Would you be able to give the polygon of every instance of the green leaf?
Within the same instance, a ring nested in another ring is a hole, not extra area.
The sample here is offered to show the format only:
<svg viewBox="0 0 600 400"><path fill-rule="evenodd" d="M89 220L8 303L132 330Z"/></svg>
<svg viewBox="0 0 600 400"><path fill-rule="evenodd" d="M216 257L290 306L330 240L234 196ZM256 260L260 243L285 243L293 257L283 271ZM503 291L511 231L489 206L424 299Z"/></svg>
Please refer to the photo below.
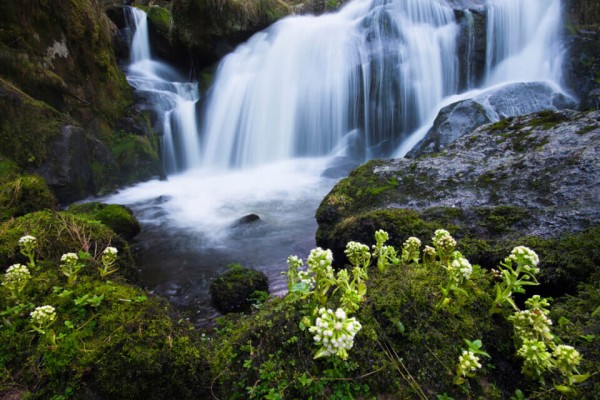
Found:
<svg viewBox="0 0 600 400"><path fill-rule="evenodd" d="M570 394L574 393L574 391L571 387L563 385L555 385L556 390L564 394Z"/></svg>
<svg viewBox="0 0 600 400"><path fill-rule="evenodd" d="M579 375L573 375L569 376L569 381L571 384L578 383L582 383L586 381L590 376L590 375L588 372L587 374Z"/></svg>
<svg viewBox="0 0 600 400"><path fill-rule="evenodd" d="M309 293L310 289L308 285L304 282L299 282L291 286L290 292L294 293L298 293L305 294Z"/></svg>

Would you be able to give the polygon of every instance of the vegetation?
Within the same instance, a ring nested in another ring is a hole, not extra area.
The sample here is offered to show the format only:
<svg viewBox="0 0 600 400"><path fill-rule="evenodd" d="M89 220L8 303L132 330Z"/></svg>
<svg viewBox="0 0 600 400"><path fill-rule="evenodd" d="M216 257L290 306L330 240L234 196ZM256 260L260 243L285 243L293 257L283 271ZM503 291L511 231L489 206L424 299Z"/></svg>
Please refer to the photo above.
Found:
<svg viewBox="0 0 600 400"><path fill-rule="evenodd" d="M378 229L373 248L351 241L344 251L350 264L336 272L332 268L331 252L315 248L308 257L306 268L300 257L289 257L288 295L255 301L245 314L229 314L219 319L214 330L202 333L178 318L166 303L131 285L123 278L132 265L127 244L103 224L87 217L103 207L92 203L85 214L37 212L1 224L0 259L8 267L2 278L0 305L3 320L0 332L0 392L47 398L90 398L98 395L120 399L216 396L220 398L346 398L385 394L400 398L509 398L518 388L541 399L563 395L581 399L598 388L598 312L589 306L597 303L597 279L581 287L581 296L560 298L552 309L548 300L535 295L526 301L513 295L534 284L543 267L536 254L527 248L516 248L501 264L498 276L471 263L458 251L459 245L447 230L437 229L426 247L415 236L408 239L397 249L389 245L390 234ZM225 275L236 293L256 272L235 264ZM546 353L528 354L533 340L543 341ZM212 294L225 290L227 280L220 278ZM527 323L527 316L544 316L539 322Z"/></svg>

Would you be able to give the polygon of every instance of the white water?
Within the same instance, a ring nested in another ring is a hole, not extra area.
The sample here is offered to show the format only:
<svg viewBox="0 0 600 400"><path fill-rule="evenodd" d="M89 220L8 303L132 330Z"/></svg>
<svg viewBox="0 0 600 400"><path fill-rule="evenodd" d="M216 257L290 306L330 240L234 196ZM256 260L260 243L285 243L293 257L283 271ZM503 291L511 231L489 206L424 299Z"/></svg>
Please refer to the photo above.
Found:
<svg viewBox="0 0 600 400"><path fill-rule="evenodd" d="M234 261L266 271L278 290L285 286L278 273L285 268L285 258L292 253L304 258L314 243L314 211L335 180L320 177L334 157L351 157L356 162L372 157L406 153L424 135L441 106L479 94L485 88L506 82L540 80L559 83L561 54L559 50L560 0L489 0L488 49L483 88L473 88L473 70L465 74L467 82L459 82L459 57L469 57L468 68L475 38L469 36L468 55L456 55L458 28L453 11L444 0L353 0L337 13L320 16L296 16L283 19L243 44L221 62L214 83L208 94L203 121L197 121L195 105L199 96L196 83L185 83L173 69L151 58L144 14L134 11L137 29L132 46L132 63L128 70L128 80L135 88L146 93L162 121L164 134L163 149L166 171L187 171L164 182L146 182L113 196L108 201L131 205L145 226L140 241L150 243L141 264L146 283L177 302L188 305L199 298L196 308L204 304L209 280ZM251 213L259 214L261 222L245 226L231 227L237 219ZM476 89L468 93L458 94L459 87Z"/></svg>
<svg viewBox="0 0 600 400"><path fill-rule="evenodd" d="M132 7L128 16L134 31L131 47L131 61L127 71L127 80L137 91L143 94L155 113L163 132L163 149L166 172L173 172L195 167L200 164L200 146L195 105L199 98L198 84L186 82L175 69L164 63L152 58L149 42L147 16L145 12Z"/></svg>

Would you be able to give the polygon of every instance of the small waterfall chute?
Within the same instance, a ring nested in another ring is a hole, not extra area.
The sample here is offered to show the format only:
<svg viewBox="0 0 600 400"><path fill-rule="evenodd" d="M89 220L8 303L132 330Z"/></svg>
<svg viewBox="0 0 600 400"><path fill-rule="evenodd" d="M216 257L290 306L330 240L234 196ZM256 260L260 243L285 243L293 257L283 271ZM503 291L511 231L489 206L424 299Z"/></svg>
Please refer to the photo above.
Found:
<svg viewBox="0 0 600 400"><path fill-rule="evenodd" d="M165 63L153 59L149 41L147 16L145 12L136 8L127 7L129 24L134 32L131 43L131 57L126 76L129 84L145 97L146 106L154 111L159 122L157 125L162 129L163 139L162 149L164 166L167 173L172 173L196 167L200 164L200 144L195 103L199 100L199 92L197 82L186 82L176 70Z"/></svg>

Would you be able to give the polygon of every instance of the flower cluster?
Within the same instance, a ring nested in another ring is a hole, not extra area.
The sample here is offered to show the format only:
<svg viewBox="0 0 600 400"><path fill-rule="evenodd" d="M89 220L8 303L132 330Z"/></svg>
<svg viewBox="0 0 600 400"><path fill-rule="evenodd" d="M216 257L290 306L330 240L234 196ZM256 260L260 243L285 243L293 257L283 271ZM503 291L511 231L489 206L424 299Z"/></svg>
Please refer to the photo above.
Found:
<svg viewBox="0 0 600 400"><path fill-rule="evenodd" d="M403 245L402 253L401 257L402 261L408 263L412 262L417 263L419 262L419 256L420 252L421 242L418 238L414 237L409 237Z"/></svg>
<svg viewBox="0 0 600 400"><path fill-rule="evenodd" d="M539 272L539 268L536 267L539 263L539 258L537 254L532 250L524 246L517 246L512 250L510 254L505 261L510 261L514 262L523 269L523 270L533 274L537 274Z"/></svg>
<svg viewBox="0 0 600 400"><path fill-rule="evenodd" d="M361 328L361 324L354 318L348 318L345 311L339 308L335 311L329 309L322 308L318 310L319 317L317 317L314 325L308 329L313 335L315 343L321 346L315 357L316 358L333 355L336 355L345 360L348 356L347 351L353 347L354 337Z"/></svg>
<svg viewBox="0 0 600 400"><path fill-rule="evenodd" d="M451 268L457 272L457 277L464 279L469 279L472 273L472 266L469 261L465 258L460 254L461 253L456 252L454 253L458 253L456 257L451 264Z"/></svg>
<svg viewBox="0 0 600 400"><path fill-rule="evenodd" d="M550 369L552 366L552 359L551 355L547 350L547 348L544 342L536 339L524 339L523 344L517 352L518 355L524 359L522 371L526 376L533 377L539 377L546 370Z"/></svg>
<svg viewBox="0 0 600 400"><path fill-rule="evenodd" d="M424 247L423 254L423 264L426 266L432 266L436 260L437 254L436 250L432 247L427 245Z"/></svg>
<svg viewBox="0 0 600 400"><path fill-rule="evenodd" d="M378 269L382 272L386 271L389 267L393 265L398 265L399 261L397 257L396 251L393 246L388 246L384 244L389 240L389 234L385 231L381 229L375 232L375 237L376 243L373 247L373 256L377 258L377 265Z"/></svg>
<svg viewBox="0 0 600 400"><path fill-rule="evenodd" d="M464 350L462 354L459 357L459 363L457 369L457 374L464 377L468 376L472 376L475 371L482 368L479 357L477 356L471 351Z"/></svg>
<svg viewBox="0 0 600 400"><path fill-rule="evenodd" d="M113 268L116 261L117 257L118 250L114 247L106 247L102 254L101 261L103 266L99 266L98 269L102 278L104 278L109 275L117 271L117 268Z"/></svg>
<svg viewBox="0 0 600 400"><path fill-rule="evenodd" d="M62 255L61 260L60 270L68 279L68 284L72 285L76 281L78 272L83 268L84 264L80 263L78 255L74 253L67 253Z"/></svg>
<svg viewBox="0 0 600 400"><path fill-rule="evenodd" d="M554 337L550 331L552 324L552 320L548 317L549 311L546 307L549 307L548 299L543 299L538 295L534 295L525 302L527 310L516 312L507 319L512 322L517 337L523 339L537 339L549 344L553 341Z"/></svg>
<svg viewBox="0 0 600 400"><path fill-rule="evenodd" d="M41 334L45 334L45 329L49 327L53 323L56 318L55 308L49 305L48 305L38 307L30 313L31 320L33 325L33 329Z"/></svg>
<svg viewBox="0 0 600 400"><path fill-rule="evenodd" d="M571 346L565 345L558 345L553 352L553 356L555 360L555 365L563 374L567 375L571 375L577 372L577 368L580 363L582 358L580 354L576 349Z"/></svg>
<svg viewBox="0 0 600 400"><path fill-rule="evenodd" d="M518 308L512 298L512 293L525 293L524 286L533 285L538 285L535 275L540 271L537 267L539 260L537 254L532 250L523 246L518 246L513 249L510 255L504 261L500 263L500 273L502 277L502 281L496 285L496 297L490 310L490 314L501 312L503 304L509 304L518 312ZM516 263L516 268L513 267Z"/></svg>
<svg viewBox="0 0 600 400"><path fill-rule="evenodd" d="M35 263L34 252L38 245L37 239L33 236L29 235L25 235L19 239L19 245L21 254L22 254L30 260L27 264L30 268L35 268Z"/></svg>
<svg viewBox="0 0 600 400"><path fill-rule="evenodd" d="M369 247L359 242L352 241L348 242L345 250L345 254L352 265L354 266L366 268L370 263L371 259L371 255L369 251Z"/></svg>
<svg viewBox="0 0 600 400"><path fill-rule="evenodd" d="M432 241L437 253L440 258L442 262L446 262L449 258L453 251L456 246L456 242L454 238L450 234L447 230L439 229L434 232L434 236L432 237Z"/></svg>
<svg viewBox="0 0 600 400"><path fill-rule="evenodd" d="M31 275L28 268L21 264L14 264L8 268L4 275L4 278L2 284L4 286L11 292L13 297L18 298L21 292L31 277Z"/></svg>

